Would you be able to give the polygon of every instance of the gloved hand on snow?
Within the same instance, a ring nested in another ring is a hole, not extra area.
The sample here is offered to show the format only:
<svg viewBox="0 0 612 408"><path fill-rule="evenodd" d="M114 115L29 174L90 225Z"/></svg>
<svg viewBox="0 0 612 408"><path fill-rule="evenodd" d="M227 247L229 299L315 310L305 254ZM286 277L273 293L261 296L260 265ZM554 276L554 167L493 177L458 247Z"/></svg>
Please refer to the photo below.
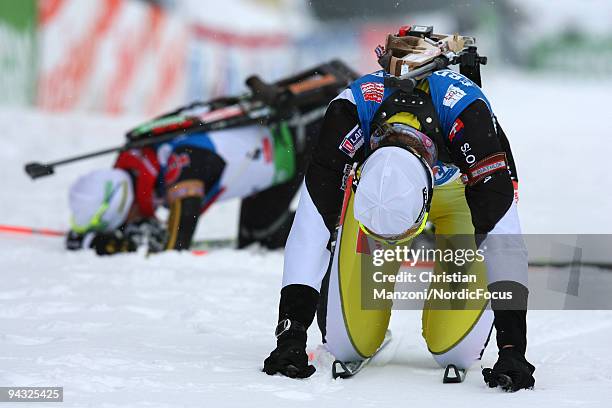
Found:
<svg viewBox="0 0 612 408"><path fill-rule="evenodd" d="M311 376L316 370L314 366L308 364L308 357L304 349L299 342L291 341L278 345L277 347L264 362L264 367L263 371L270 375L278 373L291 378L306 378Z"/></svg>
<svg viewBox="0 0 612 408"><path fill-rule="evenodd" d="M498 360L492 368L483 368L482 373L485 381L491 388L500 387L505 391L514 392L522 389L533 388L535 381L533 374L535 367L526 360L524 355L513 347L509 347L500 350Z"/></svg>
<svg viewBox="0 0 612 408"><path fill-rule="evenodd" d="M94 249L98 255L112 255L120 253L133 252L137 251L137 243L132 239L119 230L103 233L95 233L95 235L91 242L90 247Z"/></svg>
<svg viewBox="0 0 612 408"><path fill-rule="evenodd" d="M279 327L277 327L277 345L276 349L272 351L269 357L265 359L263 371L270 376L278 373L291 378L306 378L311 376L316 370L314 366L308 364L308 356L305 350L306 346L306 328L298 322L285 320L279 323ZM285 326L286 330L278 330L281 325Z"/></svg>

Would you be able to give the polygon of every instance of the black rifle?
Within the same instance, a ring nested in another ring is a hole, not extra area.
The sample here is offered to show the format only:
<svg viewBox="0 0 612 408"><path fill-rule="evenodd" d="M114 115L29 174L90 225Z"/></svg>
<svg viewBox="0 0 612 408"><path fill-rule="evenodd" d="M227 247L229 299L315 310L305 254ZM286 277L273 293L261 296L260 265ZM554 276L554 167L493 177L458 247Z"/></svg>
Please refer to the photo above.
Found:
<svg viewBox="0 0 612 408"><path fill-rule="evenodd" d="M265 125L292 118L303 109L319 105L326 105L343 88L347 86L359 76L338 59L326 63L288 78L268 84L256 76L249 77L245 83L251 91L241 96L220 98L205 102L196 102L158 117L152 121L127 132L127 142L121 145L48 163L33 162L25 164L25 171L33 179L53 174L54 167L111 153L162 143L194 133L219 130L256 124ZM201 115L189 115L188 112L198 108L206 112Z"/></svg>
<svg viewBox="0 0 612 408"><path fill-rule="evenodd" d="M384 79L385 86L397 88L410 92L417 84L418 80L428 76L435 71L447 68L448 66L459 64L461 73L481 87L480 65L487 65L487 57L478 55L476 46L472 43L467 46L457 54L451 52L437 57L432 61L407 73L399 77L388 77Z"/></svg>

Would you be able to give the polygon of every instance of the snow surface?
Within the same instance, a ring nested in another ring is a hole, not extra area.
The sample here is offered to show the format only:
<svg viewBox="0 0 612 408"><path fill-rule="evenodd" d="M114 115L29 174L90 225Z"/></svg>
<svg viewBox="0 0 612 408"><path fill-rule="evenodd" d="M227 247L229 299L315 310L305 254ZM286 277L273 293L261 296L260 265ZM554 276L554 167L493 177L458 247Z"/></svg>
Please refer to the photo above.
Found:
<svg viewBox="0 0 612 408"><path fill-rule="evenodd" d="M315 327L310 330L309 348L318 372L308 380L299 381L260 373L262 362L274 345L273 335L282 270L282 252L220 250L200 257L187 253L167 253L146 258L141 253L100 259L90 252L67 253L61 239L0 234L0 386L64 386L66 406L84 407L271 406L412 406L416 407L533 406L539 407L606 406L612 397L612 359L609 348L612 331L612 311L530 311L528 359L537 366L535 391L507 394L486 388L477 367L470 371L464 385L442 385L442 370L435 365L420 335L420 312L395 311L391 325L395 339L373 364L352 380L331 380L330 369L332 357L319 346L320 338ZM612 183L605 159L610 157L609 130L603 125L612 83L570 83L543 77L524 78L512 72L485 76L487 93L511 141L519 167L521 182L521 214L525 232L610 232L612 228L610 193ZM0 223L65 229L67 225L67 188L77 175L93 167L111 165L111 156L60 168L56 175L31 182L22 171L23 163L35 159L45 161L122 142L122 133L143 118L76 115L54 115L33 111L0 109L0 162L5 163L0 194ZM236 201L215 206L203 219L197 236L224 237L236 229ZM496 349L492 345L484 354L483 366L494 364Z"/></svg>

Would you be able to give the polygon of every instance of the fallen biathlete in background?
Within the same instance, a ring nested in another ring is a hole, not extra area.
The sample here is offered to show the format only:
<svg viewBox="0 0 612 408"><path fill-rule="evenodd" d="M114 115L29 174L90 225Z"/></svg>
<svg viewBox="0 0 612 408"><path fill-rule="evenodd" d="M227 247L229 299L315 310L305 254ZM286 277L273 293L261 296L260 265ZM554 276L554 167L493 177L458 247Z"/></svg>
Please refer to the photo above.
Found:
<svg viewBox="0 0 612 408"><path fill-rule="evenodd" d="M237 245L239 249L255 242L271 249L284 246L294 214L290 210L290 204L302 181L305 169L316 141L324 111L331 99L358 76L339 61L333 61L273 84L266 84L254 76L246 81L252 92L243 96L221 98L208 102L194 103L157 118L128 132L126 145L113 149L120 151L113 168L95 170L79 178L70 188L71 229L66 242L68 249L92 248L101 255L135 251L141 246L146 246L149 253L169 249L181 250L190 248L198 219L212 203L234 198L242 198ZM26 166L26 171L34 178L53 173L54 166L92 156L87 155L50 164L33 163ZM169 208L168 222L160 222L154 214L160 205Z"/></svg>
<svg viewBox="0 0 612 408"><path fill-rule="evenodd" d="M387 344L391 302L380 308L364 308L365 279L373 275L373 248L391 249L408 243L423 230L428 220L435 226L436 249L483 251L484 261L471 263L463 269L478 279L468 290L512 293L512 301L478 299L460 307L437 308L427 299L423 305L422 334L436 362L446 369L445 382L461 382L465 371L479 360L495 325L499 357L494 367L482 370L487 385L513 391L534 386L534 367L526 360L527 254L521 233L515 197L516 170L508 141L492 112L491 105L480 87L480 64L487 62L475 52L474 38L433 34L433 27L407 26L387 38L386 46L376 49L382 70L360 77L329 104L313 156L286 247L275 348L264 362L264 372L296 378L307 378L315 372L305 352L308 329L316 314L326 347L337 359L332 370L334 376L349 377L361 369L364 363ZM388 262L382 267L388 277L396 274L401 263ZM440 287L450 292L460 290L455 282ZM446 272L437 261L434 270L438 276ZM446 68L458 63L461 74Z"/></svg>

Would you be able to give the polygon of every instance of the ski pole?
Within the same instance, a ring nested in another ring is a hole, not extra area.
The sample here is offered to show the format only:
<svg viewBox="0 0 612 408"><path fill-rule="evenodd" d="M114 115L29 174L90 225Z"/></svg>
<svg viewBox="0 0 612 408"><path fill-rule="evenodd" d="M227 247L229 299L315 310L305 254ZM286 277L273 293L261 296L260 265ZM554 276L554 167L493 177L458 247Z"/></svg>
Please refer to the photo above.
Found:
<svg viewBox="0 0 612 408"><path fill-rule="evenodd" d="M22 234L33 235L56 236L64 236L67 232L58 230L46 228L37 228L21 226L5 225L0 225L0 233L5 233Z"/></svg>
<svg viewBox="0 0 612 408"><path fill-rule="evenodd" d="M6 225L0 225L0 233L31 235L39 235L53 237L62 237L66 235L65 231L43 228L36 228L20 226ZM216 240L208 240L194 241L193 245L197 248L189 251L195 256L201 256L208 255L211 249L231 248L235 246L235 239L218 239Z"/></svg>
<svg viewBox="0 0 612 408"><path fill-rule="evenodd" d="M66 235L67 231L58 230L49 228L39 228L23 226L0 224L0 233L32 235L40 235L54 237L62 237ZM212 249L229 248L234 248L237 244L236 238L218 238L216 239L206 239L194 240L191 245L194 251L204 251Z"/></svg>
<svg viewBox="0 0 612 408"><path fill-rule="evenodd" d="M99 156L115 152L124 149L125 145L115 147L106 149L85 154L72 157L54 162L46 163L33 162L25 164L25 172L33 179L49 175L54 174L54 167L57 166L74 162L85 159Z"/></svg>
<svg viewBox="0 0 612 408"><path fill-rule="evenodd" d="M252 115L248 111L244 112L240 115L229 118L223 118L216 121L200 123L194 125L186 129L185 128L172 131L156 136L130 141L125 144L64 159L47 163L32 162L25 165L25 172L33 179L54 174L54 167L74 162L115 152L138 148L165 142L195 132L202 132L221 129L232 126L242 126L256 122L260 120L264 117L270 115L270 110L264 109L260 109Z"/></svg>

